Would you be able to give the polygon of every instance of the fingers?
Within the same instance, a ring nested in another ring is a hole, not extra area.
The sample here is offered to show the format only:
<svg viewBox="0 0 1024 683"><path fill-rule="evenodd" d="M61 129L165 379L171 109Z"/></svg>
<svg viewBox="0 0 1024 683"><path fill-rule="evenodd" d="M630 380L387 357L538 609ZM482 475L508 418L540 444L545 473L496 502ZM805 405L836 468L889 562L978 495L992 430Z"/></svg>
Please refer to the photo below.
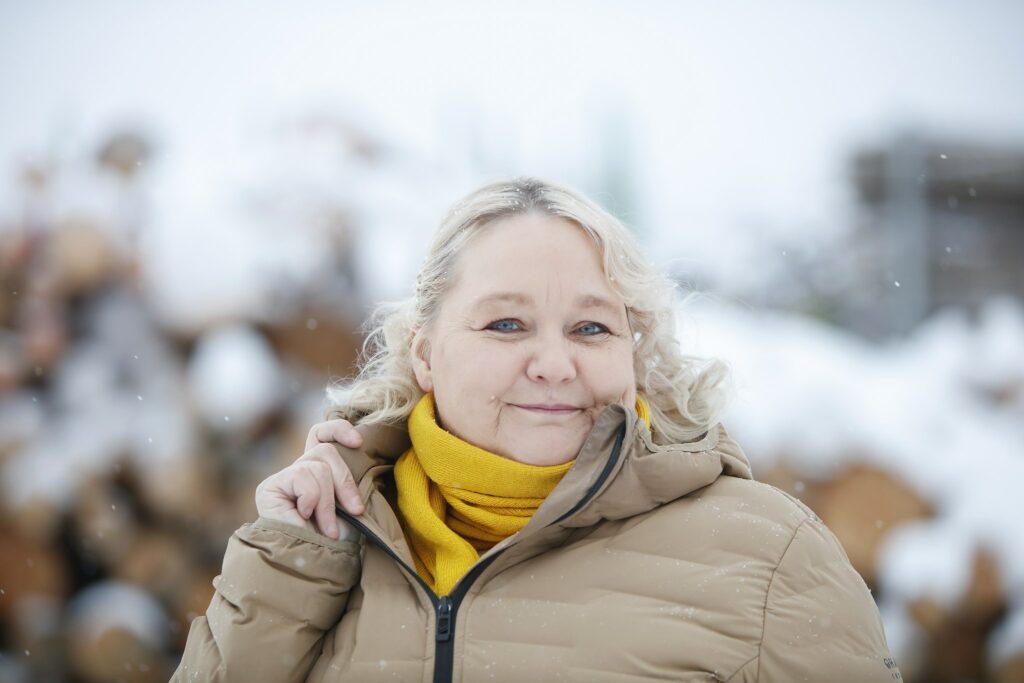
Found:
<svg viewBox="0 0 1024 683"><path fill-rule="evenodd" d="M346 511L354 515L361 515L365 510L365 505L356 483L351 473L343 462L333 459L329 461L332 477L333 491L338 500Z"/></svg>
<svg viewBox="0 0 1024 683"><path fill-rule="evenodd" d="M295 509L304 520L308 520L312 514L319 498L319 486L309 469L295 467L290 473L286 470L282 472L282 484L291 488L290 495L294 500Z"/></svg>
<svg viewBox="0 0 1024 683"><path fill-rule="evenodd" d="M305 454L302 458L323 462L330 468L332 494L344 510L351 514L356 515L362 514L366 509L356 481L345 463L331 444L322 444Z"/></svg>
<svg viewBox="0 0 1024 683"><path fill-rule="evenodd" d="M357 448L362 442L362 437L348 421L339 419L314 425L307 438L307 450L290 466L263 481L257 488L255 499L258 511L262 516L304 526L333 539L339 538L343 529L349 534L353 528L337 516L337 506L354 516L365 513L365 505L353 475L335 447L335 443Z"/></svg>
<svg viewBox="0 0 1024 683"><path fill-rule="evenodd" d="M337 538L337 522L334 511L334 489L329 466L324 462L311 460L295 465L292 487L295 495L296 510L306 520L313 519L319 532L328 537Z"/></svg>
<svg viewBox="0 0 1024 683"><path fill-rule="evenodd" d="M365 512L365 504L359 491L358 485L348 467L332 444L322 443L302 455L293 466L297 466L304 463L317 463L328 468L329 485L326 490L330 495L332 502L336 499L343 509L352 515L359 515Z"/></svg>
<svg viewBox="0 0 1024 683"><path fill-rule="evenodd" d="M342 445L352 448L357 448L363 445L362 436L351 423L343 419L335 419L313 425L307 437L305 450L309 451L319 444L324 443L338 442Z"/></svg>
<svg viewBox="0 0 1024 683"><path fill-rule="evenodd" d="M352 479L351 474L346 472L347 476L339 483L335 481L335 491L338 498L341 502L344 509L352 515L361 515L365 510L365 505L359 492L356 482Z"/></svg>
<svg viewBox="0 0 1024 683"><path fill-rule="evenodd" d="M319 498L315 507L316 523L322 534L331 538L337 538L338 534L337 519L335 515L335 497L330 467L324 463L319 467L313 467L314 463L311 463L319 486Z"/></svg>
<svg viewBox="0 0 1024 683"><path fill-rule="evenodd" d="M366 510L353 477L333 446L334 441L355 449L363 444L362 435L345 419L336 419L316 424L311 429L306 441L306 453L301 457L322 460L330 466L331 472L333 492L342 508L351 514L360 515Z"/></svg>

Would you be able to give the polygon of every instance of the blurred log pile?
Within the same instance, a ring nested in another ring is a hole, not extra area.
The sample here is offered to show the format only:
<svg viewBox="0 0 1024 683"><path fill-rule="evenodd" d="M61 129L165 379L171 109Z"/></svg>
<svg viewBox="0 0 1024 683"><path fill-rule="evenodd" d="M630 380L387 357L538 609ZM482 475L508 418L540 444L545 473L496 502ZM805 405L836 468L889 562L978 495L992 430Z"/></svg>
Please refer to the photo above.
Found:
<svg viewBox="0 0 1024 683"><path fill-rule="evenodd" d="M183 649L191 621L207 609L228 536L238 526L257 517L253 497L257 483L301 455L310 425L322 418L323 389L328 378L344 374L355 364L358 322L292 292L293 315L258 321L233 321L189 334L160 325L145 297L142 268L132 236L128 248L100 220L81 217L54 219L34 209L53 181L54 168L29 165L21 177L28 200L23 222L0 227L0 656L0 682L145 683L168 680ZM98 169L130 183L133 170L146 159L147 147L143 139L126 135L111 140L97 155ZM239 391L260 394L263 399L244 407L220 383L224 357L240 350L256 362L261 384L238 377Z"/></svg>

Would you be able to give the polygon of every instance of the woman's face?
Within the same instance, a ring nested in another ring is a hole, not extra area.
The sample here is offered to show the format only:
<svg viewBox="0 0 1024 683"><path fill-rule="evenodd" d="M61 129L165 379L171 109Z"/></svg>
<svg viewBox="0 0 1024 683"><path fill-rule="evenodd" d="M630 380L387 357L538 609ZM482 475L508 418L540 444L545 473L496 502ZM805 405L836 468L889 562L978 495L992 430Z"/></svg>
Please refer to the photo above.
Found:
<svg viewBox="0 0 1024 683"><path fill-rule="evenodd" d="M527 464L546 465L565 463L576 456L601 409L611 403L633 406L636 394L632 354L632 337L623 300L609 287L596 245L582 229L566 219L531 213L499 220L474 237L459 256L454 284L443 300L437 320L423 333L429 348L413 360L417 379L422 391L433 391L438 420L450 433L481 448Z"/></svg>

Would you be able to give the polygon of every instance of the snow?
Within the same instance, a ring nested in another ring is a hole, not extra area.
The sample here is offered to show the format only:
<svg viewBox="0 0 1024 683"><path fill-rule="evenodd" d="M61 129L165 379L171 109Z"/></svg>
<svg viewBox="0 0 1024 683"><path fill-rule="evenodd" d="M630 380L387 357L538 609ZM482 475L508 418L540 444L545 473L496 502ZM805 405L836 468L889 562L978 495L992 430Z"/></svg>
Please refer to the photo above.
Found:
<svg viewBox="0 0 1024 683"><path fill-rule="evenodd" d="M44 408L40 401L39 392L28 389L23 389L0 396L0 449L6 449L30 439L41 430L44 417Z"/></svg>
<svg viewBox="0 0 1024 683"><path fill-rule="evenodd" d="M265 337L247 325L239 323L215 329L202 336L196 346L187 372L190 395L200 416L209 427L221 431L245 431L261 418L273 410L283 395L284 375L275 354Z"/></svg>
<svg viewBox="0 0 1024 683"><path fill-rule="evenodd" d="M155 598L136 586L118 581L109 580L90 585L78 592L68 605L69 633L83 643L94 642L101 633L117 628L126 630L154 651L160 651L165 647L170 637L167 616L160 604Z"/></svg>
<svg viewBox="0 0 1024 683"><path fill-rule="evenodd" d="M928 598L947 608L953 608L962 596L964 588L970 579L974 561L975 539L965 530L942 519L935 521L905 523L894 528L884 540L878 561L879 578L887 593L904 605L921 598Z"/></svg>
<svg viewBox="0 0 1024 683"><path fill-rule="evenodd" d="M1020 482L1024 480L1024 422L1018 405L993 406L985 392L971 391L972 384L991 388L1020 386L1024 356L1024 308L1010 299L994 299L982 309L976 326L960 313L947 312L935 317L904 340L876 348L828 325L790 314L746 309L709 297L680 312L681 343L699 355L723 357L734 370L735 395L724 420L752 460L755 473L783 456L804 475L825 478L854 462L866 462L896 475L939 509L940 522L894 531L889 540L891 557L883 561L883 582L893 581L897 591L921 591L943 601L958 598L966 580L963 565L976 544L990 547L998 557L1010 595L1024 598L1024 519L1014 508Z"/></svg>
<svg viewBox="0 0 1024 683"><path fill-rule="evenodd" d="M1024 337L1024 310L1019 304L1007 299L997 299L983 309L980 332L975 339L972 357L974 361L963 370L967 377L981 385L994 385L1024 382L1024 353L1020 344ZM1024 391L1017 396L1018 406L1024 407Z"/></svg>
<svg viewBox="0 0 1024 683"><path fill-rule="evenodd" d="M83 314L83 330L52 372L45 403L31 400L26 390L7 398L13 411L4 411L3 422L22 414L27 420L2 434L16 444L11 457L0 464L0 484L8 502L17 507L39 497L65 510L73 501L77 482L89 474L109 472L124 452L149 463L171 461L188 453L195 439L195 429L188 415L183 377L185 370L166 339L154 326L140 298L129 290L111 288L96 298ZM34 419L31 406L38 406Z"/></svg>

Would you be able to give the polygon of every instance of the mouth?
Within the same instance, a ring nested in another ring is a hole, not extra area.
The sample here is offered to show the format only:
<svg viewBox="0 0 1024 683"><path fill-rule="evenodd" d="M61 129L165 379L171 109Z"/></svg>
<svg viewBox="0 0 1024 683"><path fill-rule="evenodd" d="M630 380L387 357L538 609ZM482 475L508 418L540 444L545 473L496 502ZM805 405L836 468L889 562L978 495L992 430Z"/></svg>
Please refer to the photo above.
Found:
<svg viewBox="0 0 1024 683"><path fill-rule="evenodd" d="M537 414L546 415L573 415L583 410L575 406L564 404L510 404L517 408Z"/></svg>

